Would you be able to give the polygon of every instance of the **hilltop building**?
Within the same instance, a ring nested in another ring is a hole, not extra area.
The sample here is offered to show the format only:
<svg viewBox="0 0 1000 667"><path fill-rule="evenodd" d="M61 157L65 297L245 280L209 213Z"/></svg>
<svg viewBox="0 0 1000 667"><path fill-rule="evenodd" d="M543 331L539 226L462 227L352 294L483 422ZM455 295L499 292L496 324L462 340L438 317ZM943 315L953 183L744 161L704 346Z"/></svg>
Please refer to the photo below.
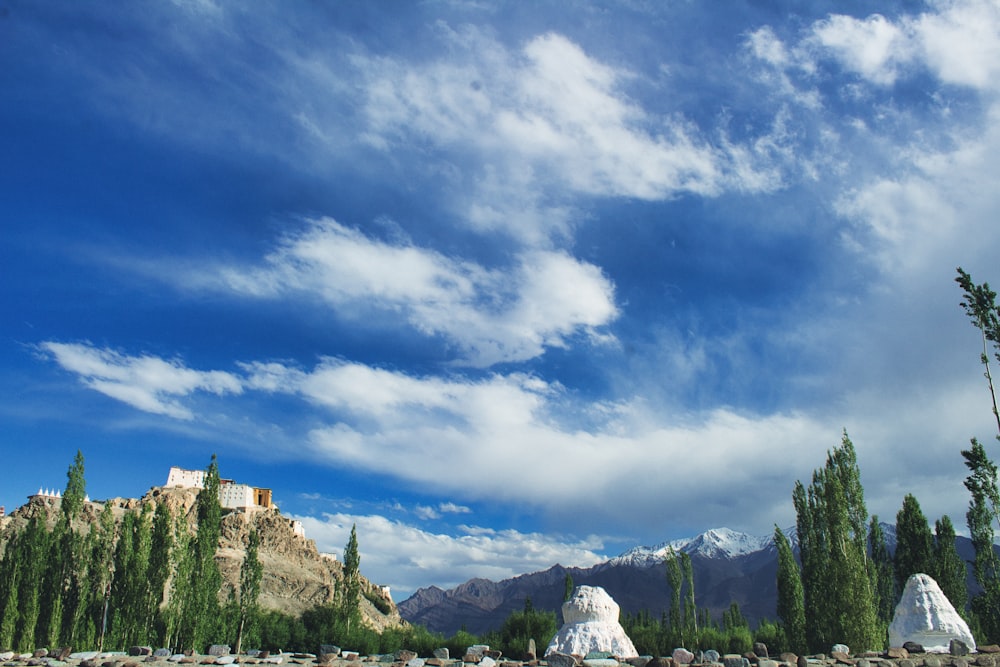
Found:
<svg viewBox="0 0 1000 667"><path fill-rule="evenodd" d="M237 483L231 479L220 479L219 497L220 505L225 508L244 511L250 511L258 509L276 509L272 499L272 493L270 488L253 487L245 484ZM196 488L200 489L204 487L205 470L189 470L174 466L169 471L166 487ZM291 525L295 533L304 537L305 533L303 525L298 520L292 520Z"/></svg>
<svg viewBox="0 0 1000 667"><path fill-rule="evenodd" d="M220 479L219 497L221 506L229 509L274 508L270 488L252 487L248 485L238 483L230 479ZM188 470L173 466L169 472L165 487L203 488L205 472L201 470Z"/></svg>

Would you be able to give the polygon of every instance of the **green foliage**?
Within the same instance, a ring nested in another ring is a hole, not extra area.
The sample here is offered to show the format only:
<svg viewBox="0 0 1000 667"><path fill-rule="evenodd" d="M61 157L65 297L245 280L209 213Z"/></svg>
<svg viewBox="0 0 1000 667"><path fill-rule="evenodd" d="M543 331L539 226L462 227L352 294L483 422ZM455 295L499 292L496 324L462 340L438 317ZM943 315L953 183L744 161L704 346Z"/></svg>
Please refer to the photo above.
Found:
<svg viewBox="0 0 1000 667"><path fill-rule="evenodd" d="M362 591L363 597L369 601L380 612L387 615L391 612L392 608L390 601L376 591L366 589Z"/></svg>
<svg viewBox="0 0 1000 667"><path fill-rule="evenodd" d="M887 636L888 628L893 616L898 595L893 558L888 549L886 538L877 515L873 515L869 527L869 549L871 556L871 572L872 585L876 606L876 616L879 627L880 633Z"/></svg>
<svg viewBox="0 0 1000 667"><path fill-rule="evenodd" d="M567 572L564 579L564 589L563 602L569 601L572 596L574 589L574 582L572 577L569 572Z"/></svg>
<svg viewBox="0 0 1000 667"><path fill-rule="evenodd" d="M911 494L906 494L903 505L896 517L897 544L894 560L895 572L898 586L901 591L910 576L919 573L933 575L934 570L933 547L933 537L927 520L922 511L916 498Z"/></svg>
<svg viewBox="0 0 1000 667"><path fill-rule="evenodd" d="M1000 560L994 550L995 537L993 519L998 516L997 509L1000 504L1000 492L997 481L997 466L988 458L982 445L973 437L971 449L961 451L970 472L964 483L972 496L966 517L975 552L972 571L983 591L972 600L971 607L981 626L983 635L991 642L1000 641Z"/></svg>
<svg viewBox="0 0 1000 667"><path fill-rule="evenodd" d="M556 615L554 611L540 611L533 608L530 597L525 600L523 611L513 611L504 621L499 631L496 646L506 655L519 658L525 654L530 639L534 639L539 650L543 651L558 631Z"/></svg>
<svg viewBox="0 0 1000 667"><path fill-rule="evenodd" d="M955 609L963 614L968 603L967 570L965 562L957 552L955 544L956 534L949 516L945 515L935 523L934 571L933 576Z"/></svg>
<svg viewBox="0 0 1000 667"><path fill-rule="evenodd" d="M236 654L241 652L244 633L255 639L256 625L258 613L258 604L263 568L258 556L260 542L257 530L251 529L249 533L244 558L241 565L239 591L237 606Z"/></svg>
<svg viewBox="0 0 1000 667"><path fill-rule="evenodd" d="M791 651L801 654L806 651L806 629L804 599L801 574L789 541L779 527L775 526L774 540L777 550L778 559L777 570L777 612L781 622L780 628L783 636L780 643Z"/></svg>
<svg viewBox="0 0 1000 667"><path fill-rule="evenodd" d="M360 615L360 574L359 570L360 564L360 557L356 529L356 523L352 527L348 543L345 545L343 565L343 588L341 600L341 614L349 630L352 621L356 621Z"/></svg>
<svg viewBox="0 0 1000 667"><path fill-rule="evenodd" d="M877 622L870 561L867 557L867 529L868 519L854 446L845 432L840 446L829 453L824 468L815 470L808 490L798 481L793 492L802 565L802 580L805 603L806 637L809 648L814 651L825 650L834 643L843 642L858 650L882 649L884 639Z"/></svg>

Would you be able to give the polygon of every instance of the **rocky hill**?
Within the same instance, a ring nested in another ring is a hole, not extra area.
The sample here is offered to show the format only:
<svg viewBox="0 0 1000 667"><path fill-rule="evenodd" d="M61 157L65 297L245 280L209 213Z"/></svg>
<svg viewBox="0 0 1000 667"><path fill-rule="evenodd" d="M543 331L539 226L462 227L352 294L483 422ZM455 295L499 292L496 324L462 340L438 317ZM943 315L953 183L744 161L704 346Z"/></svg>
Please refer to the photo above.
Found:
<svg viewBox="0 0 1000 667"><path fill-rule="evenodd" d="M297 533L293 522L280 514L277 509L257 509L249 511L223 511L220 541L216 556L224 582L220 595L220 603L228 598L229 590L237 586L249 531L255 527L260 537L259 557L263 570L259 602L263 608L297 615L314 606L332 602L339 582L343 576L342 564L334 558L320 553L313 541ZM140 499L118 498L84 504L78 527L97 522L104 505L110 503L118 521L128 511L141 509L143 504L166 504L174 517L185 517L192 530L196 523L195 504L198 489L154 487ZM362 577L362 614L367 624L379 630L404 624L394 603L383 589ZM0 533L0 554L10 531L17 529L38 513L45 513L53 525L58 514L60 499L36 497L7 517Z"/></svg>

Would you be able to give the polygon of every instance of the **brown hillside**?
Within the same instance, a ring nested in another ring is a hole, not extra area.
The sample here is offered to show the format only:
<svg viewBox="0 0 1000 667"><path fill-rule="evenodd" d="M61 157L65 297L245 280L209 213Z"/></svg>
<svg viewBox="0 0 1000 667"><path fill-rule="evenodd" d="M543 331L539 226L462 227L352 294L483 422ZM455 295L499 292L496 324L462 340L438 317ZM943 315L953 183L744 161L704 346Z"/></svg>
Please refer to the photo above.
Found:
<svg viewBox="0 0 1000 667"><path fill-rule="evenodd" d="M215 555L224 581L219 600L224 603L232 589L238 586L239 574L250 529L255 527L260 537L259 558L264 569L259 602L263 608L298 615L314 606L333 602L343 576L342 564L333 557L319 553L313 541L295 533L293 521L281 515L277 509L257 509L245 512L224 509L219 547ZM196 527L195 503L198 489L153 487L142 499L114 498L106 501L85 503L77 528L96 523L105 503L110 503L119 522L126 511L139 509L143 505L165 503L174 517L185 516L192 530ZM392 600L380 587L362 577L362 614L367 624L378 630L404 625ZM39 512L46 512L50 526L55 524L61 500L53 498L35 498L15 511L0 525L0 555L10 531L18 529ZM389 610L387 614L382 612L371 602L370 598L381 599L380 606Z"/></svg>

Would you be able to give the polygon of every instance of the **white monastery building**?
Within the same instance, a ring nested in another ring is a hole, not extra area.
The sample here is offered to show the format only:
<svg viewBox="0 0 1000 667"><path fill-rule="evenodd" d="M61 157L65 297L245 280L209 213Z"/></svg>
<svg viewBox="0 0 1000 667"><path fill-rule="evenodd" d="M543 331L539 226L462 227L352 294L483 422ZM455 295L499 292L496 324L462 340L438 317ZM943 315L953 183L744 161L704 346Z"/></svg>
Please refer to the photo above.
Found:
<svg viewBox="0 0 1000 667"><path fill-rule="evenodd" d="M229 479L220 479L219 498L221 507L232 509L273 508L271 489L254 487L244 484L239 484ZM201 470L188 470L173 466L169 472L165 487L203 488L205 472Z"/></svg>

